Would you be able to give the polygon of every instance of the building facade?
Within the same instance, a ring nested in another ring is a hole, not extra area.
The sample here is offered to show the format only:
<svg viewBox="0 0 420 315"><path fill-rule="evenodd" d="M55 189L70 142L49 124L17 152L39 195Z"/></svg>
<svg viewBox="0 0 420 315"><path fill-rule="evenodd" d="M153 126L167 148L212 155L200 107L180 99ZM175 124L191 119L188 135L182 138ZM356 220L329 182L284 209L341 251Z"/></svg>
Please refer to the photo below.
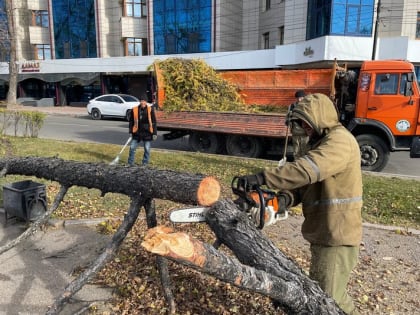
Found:
<svg viewBox="0 0 420 315"><path fill-rule="evenodd" d="M407 59L420 67L420 0L257 0L121 0L117 1L99 0L11 0L17 60L20 66L18 97L53 98L58 105L83 104L91 97L107 92L118 92L141 94L147 90L149 67L155 59L173 56L202 58L217 69L296 68L321 67L329 65L334 59L356 65L367 59ZM0 99L4 99L7 88L10 40L7 30L7 19L4 0L0 0Z"/></svg>

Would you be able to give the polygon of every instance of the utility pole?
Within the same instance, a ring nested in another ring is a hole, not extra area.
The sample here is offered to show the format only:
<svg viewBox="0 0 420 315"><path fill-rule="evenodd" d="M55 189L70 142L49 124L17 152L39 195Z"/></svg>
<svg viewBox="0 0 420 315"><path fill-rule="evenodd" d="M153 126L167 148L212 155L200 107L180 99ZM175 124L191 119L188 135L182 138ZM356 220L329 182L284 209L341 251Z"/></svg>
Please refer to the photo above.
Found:
<svg viewBox="0 0 420 315"><path fill-rule="evenodd" d="M373 41L372 58L370 59L375 60L376 56L377 40L379 23L380 21L379 16L381 4L381 0L378 0L377 4L376 13L375 25Z"/></svg>

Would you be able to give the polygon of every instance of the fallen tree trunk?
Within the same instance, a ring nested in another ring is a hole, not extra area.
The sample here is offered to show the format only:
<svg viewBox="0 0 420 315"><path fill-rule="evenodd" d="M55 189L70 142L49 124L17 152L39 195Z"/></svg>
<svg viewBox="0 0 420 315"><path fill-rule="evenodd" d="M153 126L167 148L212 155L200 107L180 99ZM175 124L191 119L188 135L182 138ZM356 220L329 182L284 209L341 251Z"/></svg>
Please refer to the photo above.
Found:
<svg viewBox="0 0 420 315"><path fill-rule="evenodd" d="M141 207L154 198L165 199L188 204L213 205L206 214L207 222L216 235L218 242L230 248L240 262L227 256L208 245L201 244L191 240L180 243L182 248L163 252L170 252L167 257L194 267L241 287L271 296L289 314L344 314L331 299L288 258L248 220L246 213L240 212L232 201L224 200L213 204L219 198L220 186L216 179L209 177L141 167L128 167L70 161L54 158L25 157L27 158L0 158L0 173L33 176L58 182L63 186L56 200L60 200L67 189L73 185L99 189L102 193L115 192L129 195L132 201L129 211L106 249L87 270L71 283L53 304L48 314L55 314L59 312L66 301L86 283L114 254L135 222ZM156 214L149 204L146 210L148 228L156 224ZM161 279L165 289L165 283L170 286L165 260L158 260L165 277ZM175 305L170 291L165 293L173 313Z"/></svg>
<svg viewBox="0 0 420 315"><path fill-rule="evenodd" d="M0 172L2 176L9 174L32 176L55 181L61 184L61 188L55 199L54 203L48 211L25 232L21 236L2 247L5 251L15 246L32 233L44 222L48 219L52 212L56 209L66 193L68 188L75 185L88 188L95 188L101 190L103 194L110 192L122 193L130 196L132 201L124 220L102 254L82 273L66 287L63 293L57 297L46 314L59 314L66 302L110 260L136 221L141 207L145 207L148 228L153 227L157 224L153 198L167 199L172 201L190 204L209 205L215 202L219 197L221 187L215 178L199 174L182 173L164 170L159 170L143 167L130 167L112 166L105 164L86 163L52 158L25 157L23 158L6 158L0 159ZM166 260L159 257L157 261L164 293L170 308L171 313L175 313L175 302L171 291L169 275Z"/></svg>
<svg viewBox="0 0 420 315"><path fill-rule="evenodd" d="M187 204L210 205L219 199L220 191L220 185L215 178L199 174L189 174L166 170L158 170L147 167L133 167L73 161L69 161L57 158L33 157L12 157L0 159L0 169L6 169L6 174L14 174L34 176L58 182L65 187L78 186L98 189L104 194L108 192L120 193L130 196L134 196L141 193L144 198L158 198Z"/></svg>
<svg viewBox="0 0 420 315"><path fill-rule="evenodd" d="M207 222L215 233L220 243L228 246L241 263L227 256L209 245L193 239L183 233L172 233L172 230L163 228L149 230L142 245L150 251L194 268L242 288L255 291L264 294L273 298L278 306L288 314L345 314L334 301L322 291L315 281L309 279L301 269L291 260L284 255L256 226L251 223L246 214L240 211L231 200L223 200L214 204L206 214Z"/></svg>

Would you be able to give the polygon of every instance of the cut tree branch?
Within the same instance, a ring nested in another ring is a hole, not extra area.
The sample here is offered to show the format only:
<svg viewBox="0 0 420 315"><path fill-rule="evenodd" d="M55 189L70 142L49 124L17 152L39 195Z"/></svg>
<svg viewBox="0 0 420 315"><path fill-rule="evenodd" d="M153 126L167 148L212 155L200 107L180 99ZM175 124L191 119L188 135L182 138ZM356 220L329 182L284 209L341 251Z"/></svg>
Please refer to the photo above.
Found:
<svg viewBox="0 0 420 315"><path fill-rule="evenodd" d="M133 226L138 216L140 210L146 200L139 195L133 198L127 213L124 218L124 220L105 249L89 267L67 286L62 294L55 300L53 304L47 312L46 315L58 314L62 309L67 301L87 283L94 275L100 271L103 267L115 254L124 239Z"/></svg>
<svg viewBox="0 0 420 315"><path fill-rule="evenodd" d="M220 183L214 178L199 174L182 173L169 170L159 170L144 166L140 167L136 166L133 167L100 163L91 163L65 160L57 158L33 157L7 157L0 160L0 169L6 169L8 174L15 174L33 176L59 182L62 186L70 187L74 185L79 186L98 189L104 194L108 192L120 193L129 196L134 196L141 193L144 198L158 198L186 204L210 205L219 199L220 191Z"/></svg>
<svg viewBox="0 0 420 315"><path fill-rule="evenodd" d="M161 229L149 231L143 244L148 250L201 270L220 279L234 284L245 289L250 289L269 296L274 299L277 305L288 314L344 314L342 310L336 305L335 301L323 292L315 281L309 279L303 271L290 259L281 252L249 219L246 213L240 211L231 200L222 200L215 203L206 213L206 221L215 234L219 242L227 246L239 260L242 264L227 257L210 246L194 240L184 234L177 233L171 234L171 230Z"/></svg>
<svg viewBox="0 0 420 315"><path fill-rule="evenodd" d="M148 231L142 244L146 250L215 277L220 280L230 283L240 288L250 290L270 297L276 301L285 312L290 315L317 314L344 315L345 313L312 281L302 281L303 274L298 277L289 277L285 279L258 269L242 264L237 260L217 250L212 246L195 239L184 233L176 233L169 227L159 226Z"/></svg>
<svg viewBox="0 0 420 315"><path fill-rule="evenodd" d="M57 158L29 157L6 157L0 160L0 169L2 175L12 174L34 176L61 183L61 188L55 199L54 203L48 211L25 232L15 240L3 247L4 251L11 248L35 231L38 226L47 220L53 211L58 207L69 187L76 185L82 187L99 189L103 194L110 192L121 193L130 196L132 201L129 210L120 226L105 250L80 276L69 284L64 291L54 302L47 314L58 314L69 299L104 266L115 253L136 221L141 207L145 207L148 228L153 227L157 224L153 198L165 199L187 204L210 205L218 199L220 194L220 184L215 178L197 174L190 174L164 170L158 170L146 167L134 167L112 166L107 164L89 163L62 160ZM169 305L171 313L175 313L175 303L170 287L170 281L166 259L158 257L157 262L161 275L161 280L165 296Z"/></svg>
<svg viewBox="0 0 420 315"><path fill-rule="evenodd" d="M271 297L281 309L290 314L344 314L330 297L325 294L295 263L281 252L249 219L246 213L240 211L231 200L223 200L216 202L220 194L220 185L215 178L197 174L188 174L165 170L158 170L146 167L129 167L71 161L54 158L31 157L17 158L6 157L0 160L1 173L34 176L58 182L62 187L55 199L57 204L62 200L67 188L75 185L83 187L99 189L102 193L113 192L128 195L131 199L130 207L122 223L103 253L76 279L67 286L64 292L54 302L47 314L57 314L69 299L75 293L104 266L114 254L136 221L141 207L145 207L148 228L157 225L155 210L152 203L154 198L164 199L186 204L197 204L211 207L206 213L206 221L215 234L219 244L225 245L231 250L238 260L225 255L211 246L192 239L188 235L155 230L148 235L144 243L145 247L162 256L157 260L162 274L162 283L171 312L175 311L174 299L169 289L170 281L164 256L197 269L242 288L259 292ZM56 208L55 203L50 211Z"/></svg>

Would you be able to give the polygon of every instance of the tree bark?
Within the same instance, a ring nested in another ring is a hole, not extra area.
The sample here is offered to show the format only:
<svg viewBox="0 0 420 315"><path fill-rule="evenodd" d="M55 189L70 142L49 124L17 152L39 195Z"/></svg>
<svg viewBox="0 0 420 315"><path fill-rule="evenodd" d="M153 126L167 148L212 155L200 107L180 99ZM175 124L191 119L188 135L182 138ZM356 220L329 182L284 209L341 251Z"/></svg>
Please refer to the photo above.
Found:
<svg viewBox="0 0 420 315"><path fill-rule="evenodd" d="M159 271L161 283L166 302L169 307L169 314L175 314L176 310L176 305L174 296L172 290L172 286L170 277L169 272L167 260L164 257L158 256L156 258L156 263ZM157 221L154 200L150 199L146 201L144 208L146 213L146 220L148 229L155 228L157 225Z"/></svg>
<svg viewBox="0 0 420 315"><path fill-rule="evenodd" d="M225 255L207 244L194 240L184 233L174 233L168 228L153 229L148 232L142 245L148 250L204 272L242 288L253 290L271 297L280 308L288 314L345 314L334 301L322 291L315 281L309 279L303 271L291 260L287 257L268 239L250 221L245 213L241 212L231 200L222 200L214 204L206 214L206 220L220 242L230 248L240 262Z"/></svg>
<svg viewBox="0 0 420 315"><path fill-rule="evenodd" d="M6 157L0 160L0 173L33 176L58 182L63 186L55 200L59 203L68 188L74 185L99 189L102 193L113 192L125 194L131 197L131 204L123 222L104 251L89 268L65 288L64 293L59 296L46 314L57 314L72 295L80 289L115 253L136 220L141 207L145 206L148 228L157 225L155 210L152 203L153 197L188 204L212 205L206 213L206 221L215 234L218 242L230 248L238 260L229 257L209 245L193 240L185 235L175 235L175 241L169 234L152 232L145 240L145 246L159 254L207 273L238 286L270 296L287 314L344 314L330 297L326 295L314 281L310 280L296 264L286 256L250 221L245 213L240 211L230 199L216 202L220 193L220 186L216 179L202 175L180 173L164 170L158 170L146 167L126 167L103 164L68 161L56 158L41 158L37 157L13 158ZM166 297L172 313L176 309L170 288L170 282L165 259L162 257L157 260ZM155 242L153 246L146 242Z"/></svg>
<svg viewBox="0 0 420 315"><path fill-rule="evenodd" d="M10 43L10 50L9 73L9 88L7 96L7 100L8 102L7 107L15 105L17 100L17 79L19 70L17 62L16 39L16 31L14 15L13 1L5 1L8 28L8 32Z"/></svg>
<svg viewBox="0 0 420 315"><path fill-rule="evenodd" d="M59 182L62 186L70 187L74 185L98 189L104 194L108 192L121 193L130 196L135 196L141 193L144 198L172 200L172 201L192 205L196 204L205 206L213 204L220 196L220 183L214 178L199 174L182 173L168 170L159 170L147 167L130 167L126 166L63 160L58 158L32 157L7 157L0 160L0 170L6 167L6 174L15 174L33 176Z"/></svg>
<svg viewBox="0 0 420 315"><path fill-rule="evenodd" d="M81 275L67 286L64 291L54 302L46 314L58 314L69 299L106 264L115 253L137 219L140 208L144 206L146 213L147 224L148 228L157 226L157 222L153 198L166 199L182 203L206 205L212 204L219 198L220 190L220 185L215 178L197 174L189 174L158 170L145 167L126 167L70 161L54 158L43 158L35 157L13 158L7 157L0 160L0 175L15 174L31 176L47 179L61 183L61 188L49 210L25 232L15 240L10 242L1 248L0 254L14 246L33 233L41 223L46 221L62 200L68 188L74 185L101 190L103 194L107 192L123 193L131 197L132 202L123 222L120 226L105 250ZM175 313L176 309L166 260L162 257L157 257L157 263L165 296L171 313Z"/></svg>

